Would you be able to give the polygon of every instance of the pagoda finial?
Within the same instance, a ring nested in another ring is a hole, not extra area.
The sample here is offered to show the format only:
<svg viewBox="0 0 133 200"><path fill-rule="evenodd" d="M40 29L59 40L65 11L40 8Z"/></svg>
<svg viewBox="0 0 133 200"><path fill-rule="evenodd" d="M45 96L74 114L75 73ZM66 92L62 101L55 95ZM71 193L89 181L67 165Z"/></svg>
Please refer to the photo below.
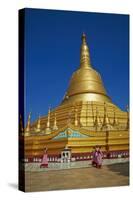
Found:
<svg viewBox="0 0 133 200"><path fill-rule="evenodd" d="M25 132L25 136L29 136L30 132L30 121L31 117L31 113L30 111L28 118L27 126L26 127Z"/></svg>
<svg viewBox="0 0 133 200"><path fill-rule="evenodd" d="M57 122L56 117L56 113L55 111L54 117L54 121L53 130L58 130Z"/></svg>
<svg viewBox="0 0 133 200"><path fill-rule="evenodd" d="M91 67L90 58L89 50L87 44L86 40L86 36L84 32L82 35L82 41L80 53L80 67L86 67L84 68L88 67L86 68Z"/></svg>
<svg viewBox="0 0 133 200"><path fill-rule="evenodd" d="M83 31L82 38L82 43L86 44L86 36L84 32Z"/></svg>

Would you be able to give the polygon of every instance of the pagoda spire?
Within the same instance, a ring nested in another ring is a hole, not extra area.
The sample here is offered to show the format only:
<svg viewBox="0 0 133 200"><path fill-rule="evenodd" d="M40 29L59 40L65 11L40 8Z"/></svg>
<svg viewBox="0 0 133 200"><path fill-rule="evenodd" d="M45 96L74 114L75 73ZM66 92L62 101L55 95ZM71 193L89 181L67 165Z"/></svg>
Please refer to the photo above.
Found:
<svg viewBox="0 0 133 200"><path fill-rule="evenodd" d="M70 81L70 83L64 98L62 102L62 104L66 103L70 103L74 104L79 101L94 101L99 102L97 101L106 102L112 102L110 98L106 93L100 74L95 70L93 68L91 65L89 50L86 40L86 36L83 32L82 37L82 42L80 52L80 65L78 69L74 72Z"/></svg>
<svg viewBox="0 0 133 200"><path fill-rule="evenodd" d="M105 102L104 103L104 115L102 127L103 129L108 130L112 129L111 125L110 124L110 123L107 112L107 106Z"/></svg>
<svg viewBox="0 0 133 200"><path fill-rule="evenodd" d="M41 128L40 122L41 120L40 119L40 115L37 122L36 132L40 132Z"/></svg>
<svg viewBox="0 0 133 200"><path fill-rule="evenodd" d="M58 130L57 121L56 117L56 113L55 111L54 117L54 121L53 130Z"/></svg>
<svg viewBox="0 0 133 200"><path fill-rule="evenodd" d="M80 52L80 67L85 67L86 68L91 67L90 58L89 50L86 40L86 36L84 32L82 35L82 42Z"/></svg>
<svg viewBox="0 0 133 200"><path fill-rule="evenodd" d="M47 124L47 128L50 128L50 108L49 106L48 115Z"/></svg>
<svg viewBox="0 0 133 200"><path fill-rule="evenodd" d="M25 132L25 136L29 136L30 132L30 121L31 117L31 113L30 111L28 118L27 126L26 127Z"/></svg>
<svg viewBox="0 0 133 200"><path fill-rule="evenodd" d="M109 124L109 121L107 113L107 106L105 102L104 105L104 124L107 124L105 125Z"/></svg>

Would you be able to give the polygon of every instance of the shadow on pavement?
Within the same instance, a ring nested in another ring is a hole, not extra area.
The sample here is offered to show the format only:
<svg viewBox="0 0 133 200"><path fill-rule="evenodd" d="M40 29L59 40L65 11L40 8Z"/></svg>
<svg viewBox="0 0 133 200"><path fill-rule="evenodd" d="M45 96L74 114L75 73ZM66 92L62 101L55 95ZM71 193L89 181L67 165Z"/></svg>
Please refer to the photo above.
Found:
<svg viewBox="0 0 133 200"><path fill-rule="evenodd" d="M108 165L107 167L108 169L119 174L119 175L128 176L129 176L129 162L125 163L118 163L120 164L116 163L118 164Z"/></svg>

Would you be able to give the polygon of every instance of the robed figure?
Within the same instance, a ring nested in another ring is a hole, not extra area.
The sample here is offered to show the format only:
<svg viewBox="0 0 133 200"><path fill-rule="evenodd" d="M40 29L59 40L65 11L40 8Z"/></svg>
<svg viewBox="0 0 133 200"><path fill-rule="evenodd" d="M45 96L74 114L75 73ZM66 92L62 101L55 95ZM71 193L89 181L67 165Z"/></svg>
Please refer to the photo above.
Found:
<svg viewBox="0 0 133 200"><path fill-rule="evenodd" d="M103 159L101 158L103 158L103 154L100 147L96 147L94 153L93 151L92 165L96 167L97 168L101 168Z"/></svg>
<svg viewBox="0 0 133 200"><path fill-rule="evenodd" d="M44 167L42 168L48 168L48 160L47 147L44 151L44 152L41 165L40 164L40 168Z"/></svg>

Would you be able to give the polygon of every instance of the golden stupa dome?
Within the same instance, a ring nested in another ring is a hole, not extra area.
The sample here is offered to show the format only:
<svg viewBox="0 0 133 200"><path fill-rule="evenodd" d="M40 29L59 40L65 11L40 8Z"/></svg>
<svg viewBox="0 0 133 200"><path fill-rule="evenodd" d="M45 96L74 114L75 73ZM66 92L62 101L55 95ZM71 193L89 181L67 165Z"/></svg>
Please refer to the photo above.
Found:
<svg viewBox="0 0 133 200"><path fill-rule="evenodd" d="M103 84L100 74L95 70L93 68L90 61L90 56L88 47L86 41L86 37L84 33L82 36L82 42L80 54L80 65L79 69L75 72L74 72L70 81L70 84L66 93L64 99L62 103L74 103L78 101L94 101L107 102L111 102L111 99L107 96L106 91Z"/></svg>

